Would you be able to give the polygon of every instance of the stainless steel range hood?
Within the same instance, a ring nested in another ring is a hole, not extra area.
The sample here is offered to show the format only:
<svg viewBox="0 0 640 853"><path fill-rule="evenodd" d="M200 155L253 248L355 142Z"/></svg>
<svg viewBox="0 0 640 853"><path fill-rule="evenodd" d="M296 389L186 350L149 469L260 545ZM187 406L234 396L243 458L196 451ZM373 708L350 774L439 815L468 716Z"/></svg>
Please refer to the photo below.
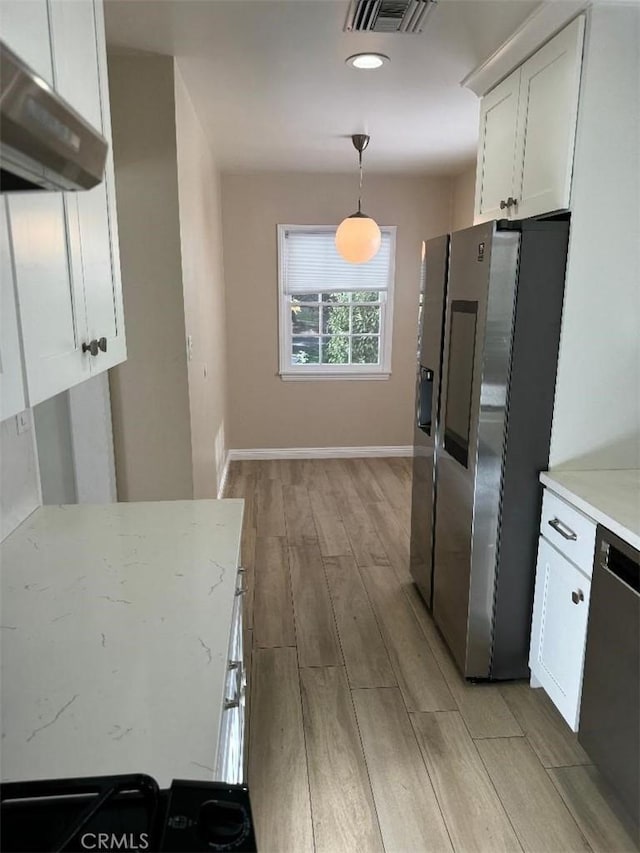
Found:
<svg viewBox="0 0 640 853"><path fill-rule="evenodd" d="M0 191L43 190L83 190L92 188L102 181L108 148L107 141L44 81L4 44L0 41Z"/></svg>

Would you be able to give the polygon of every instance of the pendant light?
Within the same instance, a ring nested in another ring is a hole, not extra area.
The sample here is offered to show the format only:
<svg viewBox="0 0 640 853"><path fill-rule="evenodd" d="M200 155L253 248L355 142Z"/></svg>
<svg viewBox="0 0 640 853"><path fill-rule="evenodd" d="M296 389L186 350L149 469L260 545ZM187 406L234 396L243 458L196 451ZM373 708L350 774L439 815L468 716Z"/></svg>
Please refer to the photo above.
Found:
<svg viewBox="0 0 640 853"><path fill-rule="evenodd" d="M358 211L343 220L336 231L335 244L338 252L346 262L357 264L365 263L373 258L379 250L381 243L381 230L375 221L362 212L361 205L363 176L362 163L362 153L369 144L370 136L363 134L354 134L351 139L359 155L359 188Z"/></svg>

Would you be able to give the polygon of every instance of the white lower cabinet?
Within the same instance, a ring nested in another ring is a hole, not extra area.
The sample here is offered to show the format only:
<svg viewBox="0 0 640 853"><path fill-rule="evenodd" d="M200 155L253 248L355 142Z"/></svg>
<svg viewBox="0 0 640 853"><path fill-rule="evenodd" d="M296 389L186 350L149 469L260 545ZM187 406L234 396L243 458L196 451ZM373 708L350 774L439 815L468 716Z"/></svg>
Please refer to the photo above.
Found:
<svg viewBox="0 0 640 853"><path fill-rule="evenodd" d="M244 668L243 641L243 618L244 570L239 568L237 585L233 609L223 707L218 742L217 759L215 769L215 780L233 784L241 784L244 780L245 725L246 703L246 674Z"/></svg>
<svg viewBox="0 0 640 853"><path fill-rule="evenodd" d="M591 580L541 535L539 542L529 665L532 673L532 683L543 687L566 721L575 732L578 728Z"/></svg>

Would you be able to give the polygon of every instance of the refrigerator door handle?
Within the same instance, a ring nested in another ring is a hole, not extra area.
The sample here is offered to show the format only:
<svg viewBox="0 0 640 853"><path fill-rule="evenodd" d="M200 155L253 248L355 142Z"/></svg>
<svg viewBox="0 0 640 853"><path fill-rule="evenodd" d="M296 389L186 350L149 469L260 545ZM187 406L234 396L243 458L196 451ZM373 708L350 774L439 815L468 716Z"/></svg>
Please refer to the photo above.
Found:
<svg viewBox="0 0 640 853"><path fill-rule="evenodd" d="M434 375L434 370L420 365L419 388L418 423L418 427L431 436L432 418L433 385Z"/></svg>

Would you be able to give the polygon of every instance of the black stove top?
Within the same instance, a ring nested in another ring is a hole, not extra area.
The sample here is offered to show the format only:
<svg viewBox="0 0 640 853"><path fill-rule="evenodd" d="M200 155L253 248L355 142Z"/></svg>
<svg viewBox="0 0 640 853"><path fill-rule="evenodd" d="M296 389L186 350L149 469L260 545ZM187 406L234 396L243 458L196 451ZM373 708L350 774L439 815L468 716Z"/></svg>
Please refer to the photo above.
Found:
<svg viewBox="0 0 640 853"><path fill-rule="evenodd" d="M0 848L5 853L21 853L25 851L124 851L222 851L257 851L248 790L245 786L211 782L174 780L169 789L163 791L152 777L142 774L7 783L0 786L2 829Z"/></svg>

